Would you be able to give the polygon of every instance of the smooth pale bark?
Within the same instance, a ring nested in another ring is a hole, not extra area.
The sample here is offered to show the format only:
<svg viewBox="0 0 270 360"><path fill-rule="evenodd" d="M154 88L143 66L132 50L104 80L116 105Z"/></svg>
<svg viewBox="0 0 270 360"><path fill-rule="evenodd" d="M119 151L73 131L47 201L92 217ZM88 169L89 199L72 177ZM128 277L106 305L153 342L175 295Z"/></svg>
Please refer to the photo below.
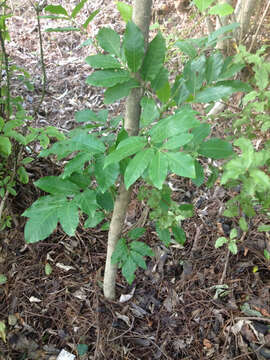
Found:
<svg viewBox="0 0 270 360"><path fill-rule="evenodd" d="M125 220L130 197L130 189L126 190L122 177L121 179L115 203L111 222L108 237L107 253L104 278L103 290L105 298L112 300L115 299L115 287L117 270L117 266L111 263L111 256L121 235ZM141 111L140 102L143 92L142 88L137 88L131 90L126 102L125 128L129 135L132 136L137 135L139 130L139 123ZM134 0L133 9L133 15L132 20L140 29L144 35L145 43L145 49L147 48L150 22L151 20L151 16L152 0Z"/></svg>
<svg viewBox="0 0 270 360"><path fill-rule="evenodd" d="M257 9L261 2L261 0L238 0L236 5L235 12L236 19L240 24L240 34L238 40L240 43L243 38L248 32L250 28L250 21L252 14L254 14L256 9Z"/></svg>

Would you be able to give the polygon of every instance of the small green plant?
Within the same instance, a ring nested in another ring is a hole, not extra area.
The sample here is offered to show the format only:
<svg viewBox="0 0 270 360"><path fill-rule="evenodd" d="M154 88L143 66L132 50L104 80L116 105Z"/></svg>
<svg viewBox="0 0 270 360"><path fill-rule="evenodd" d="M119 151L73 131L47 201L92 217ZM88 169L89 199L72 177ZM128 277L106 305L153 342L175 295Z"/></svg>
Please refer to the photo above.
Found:
<svg viewBox="0 0 270 360"><path fill-rule="evenodd" d="M246 232L249 230L245 218L252 218L258 213L262 213L270 218L270 145L267 133L270 127L270 94L269 87L270 65L265 59L265 48L263 47L254 54L248 53L243 46L239 46L239 52L234 59L235 65L245 63L246 67L251 73L251 77L250 82L253 88L243 98L241 111L234 114L228 112L225 117L233 118L234 139L234 144L239 150L231 160L224 165L221 183L227 187L237 189L238 194L236 195L226 203L226 208L224 215L228 217L240 217L239 224L241 229ZM258 228L259 231L270 231L270 226L261 224Z"/></svg>
<svg viewBox="0 0 270 360"><path fill-rule="evenodd" d="M92 12L87 18L84 23L80 27L76 22L76 17L83 8L85 4L86 4L88 0L81 0L72 10L70 15L67 10L61 5L49 5L45 6L45 11L50 13L52 15L41 15L40 18L48 18L59 21L60 20L68 21L72 26L64 26L46 29L47 32L59 32L82 31L86 31L89 24L99 12L99 10Z"/></svg>
<svg viewBox="0 0 270 360"><path fill-rule="evenodd" d="M215 247L216 248L218 248L226 244L228 245L228 248L231 253L235 255L238 251L237 245L236 243L238 234L236 229L234 227L230 232L229 238L224 237L220 237L216 240Z"/></svg>
<svg viewBox="0 0 270 360"><path fill-rule="evenodd" d="M0 91L1 95L0 102L0 194L0 230L11 226L11 219L8 213L4 212L4 206L8 196L11 195L15 196L17 183L27 184L29 179L26 167L34 158L34 153L31 148L32 141L39 141L41 147L46 148L50 142L50 138L63 139L64 135L59 132L56 128L50 126L44 129L38 129L31 127L32 117L28 116L23 106L23 98L19 96L11 96L11 86L14 79L21 81L29 91L33 91L33 86L30 80L30 76L28 72L15 64L11 64L6 52L5 42L9 40L9 35L5 20L13 15L8 13L9 9L5 0L0 6L0 10L3 10L3 14L0 14L0 41L1 45L0 52L0 70L1 84ZM3 74L6 75L4 79Z"/></svg>
<svg viewBox="0 0 270 360"><path fill-rule="evenodd" d="M131 89L140 88L143 94L140 103L141 108L139 132L137 136L129 136L125 127L118 130L119 124L123 125L121 118L110 118L107 110L102 110L96 113L89 109L78 112L75 117L78 126L68 134L65 140L59 141L41 152L40 156L56 156L58 160L65 160L63 173L59 176L47 176L35 182L36 186L49 194L38 199L23 215L29 218L25 227L25 241L31 243L45 239L55 230L59 222L66 233L70 236L74 235L80 219L85 228L93 227L110 218L110 214L114 206L115 196L119 180L123 179L120 186L128 189L139 179L144 185L138 197L144 201L151 210L150 215L155 224L157 233L167 247L173 240L183 245L185 241L185 234L181 226L181 221L192 215L192 206L188 204L178 204L171 199L171 191L165 183L168 175L173 174L191 179L199 187L204 181L204 170L199 161L200 156L215 159L227 158L233 155L232 146L224 140L216 138L208 138L211 130L209 125L198 120L191 104L201 102L211 102L230 95L236 91L247 91L250 87L238 81L226 80L240 68L232 66L232 61L225 59L217 52L206 56L199 46L193 48L192 55L185 65L182 73L171 83L169 73L164 64L166 53L165 40L160 32L150 43L145 54L143 34L133 22L129 21L122 39L116 32L109 28L101 28L97 35L97 42L102 52L87 57L86 61L95 71L85 79L88 85L107 88L104 94L104 104L110 104L129 95ZM122 268L122 273L130 284L133 280L135 271L139 266L145 268L144 256L153 255L148 246L138 240L143 234L143 229L137 229L120 238L111 259ZM204 38L202 46L208 48L215 45L219 36L231 29L230 27Z"/></svg>

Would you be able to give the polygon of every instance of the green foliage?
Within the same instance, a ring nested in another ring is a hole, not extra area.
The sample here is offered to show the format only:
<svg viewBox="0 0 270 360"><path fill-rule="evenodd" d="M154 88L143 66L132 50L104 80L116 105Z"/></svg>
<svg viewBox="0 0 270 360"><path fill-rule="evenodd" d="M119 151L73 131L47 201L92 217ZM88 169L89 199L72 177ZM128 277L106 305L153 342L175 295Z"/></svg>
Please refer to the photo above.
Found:
<svg viewBox="0 0 270 360"><path fill-rule="evenodd" d="M220 237L216 240L215 247L216 248L218 248L226 244L228 245L228 248L231 253L235 255L237 254L238 250L236 242L237 238L237 231L234 227L230 232L229 238L224 237Z"/></svg>
<svg viewBox="0 0 270 360"><path fill-rule="evenodd" d="M13 16L9 14L0 16L0 29L1 43L0 78L1 82L0 93L0 186L0 230L11 226L11 218L6 212L4 207L6 199L8 195L16 196L16 186L18 183L27 184L29 180L29 176L27 170L27 166L34 158L34 154L31 148L33 141L39 142L42 148L47 148L52 137L58 140L64 139L64 135L55 128L50 126L46 128L38 129L32 127L31 123L33 119L28 115L23 106L23 100L20 96L15 97L11 95L10 87L14 80L19 81L30 91L34 89L28 72L15 64L11 65L5 49L5 42L9 37L5 21L7 17ZM4 2L0 6L4 6L6 11L10 11ZM5 72L6 78L1 77Z"/></svg>
<svg viewBox="0 0 270 360"><path fill-rule="evenodd" d="M270 65L265 59L265 48L263 47L254 54L248 53L243 46L239 46L239 51L234 60L236 65L245 63L248 68L253 72L250 81L252 88L242 99L242 108L240 112L235 114L229 113L225 114L225 118L233 118L234 144L239 150L239 155L235 155L231 160L224 165L224 171L220 182L230 188L238 189L238 194L227 202L224 215L230 217L236 217L240 216L239 225L242 231L248 231L248 226L245 220L245 217L251 218L260 212L270 217L270 150L270 146L267 133L270 127L270 117L269 113L270 105L269 79L270 71ZM258 231L270 231L269 225L260 225Z"/></svg>
<svg viewBox="0 0 270 360"><path fill-rule="evenodd" d="M121 238L118 242L114 251L111 259L113 264L118 264L119 268L121 268L123 276L124 276L129 284L131 284L135 278L135 271L140 267L144 269L147 268L144 256L153 256L154 254L150 247L144 243L136 240L143 235L145 229L138 228L128 232L127 236L129 240L125 238Z"/></svg>
<svg viewBox="0 0 270 360"><path fill-rule="evenodd" d="M226 2L219 3L218 1L212 0L194 0L194 2L197 7L201 12L206 12L207 9L207 11L210 15L227 16L233 13L234 11L233 7L229 4ZM217 4L211 7L210 6L214 4L213 3L215 3Z"/></svg>
<svg viewBox="0 0 270 360"><path fill-rule="evenodd" d="M234 91L245 90L245 84L234 81L227 81L225 74L233 63L223 60L220 54L216 53L207 56L199 51L185 64L182 74L178 75L172 85L169 81L169 71L165 68L166 48L164 39L159 32L150 43L145 54L143 34L134 23L128 21L123 38L110 28L102 28L97 35L97 42L104 52L87 57L86 61L95 71L85 80L88 84L105 87L104 102L108 104L128 95L132 88L140 87L145 91L141 101L142 108L140 133L136 136L129 136L124 129L116 134L120 119L110 119L107 110L96 113L89 109L78 112L75 117L78 125L67 137L41 152L40 156L56 156L58 160L65 160L63 172L60 176L50 176L38 180L35 185L49 194L36 201L23 215L29 218L25 230L25 242L35 242L46 238L51 234L59 223L68 235L73 236L80 218L86 227L93 227L100 223L112 211L116 187L114 187L119 175L123 177L127 189L139 179L144 180L145 186L141 187L140 199L145 201L151 210L150 217L155 223L158 235L167 247L173 241L183 245L185 241L185 234L181 226L182 221L193 214L192 206L188 204L178 204L171 199L171 190L165 183L167 177L171 174L189 178L196 184L201 185L204 181L204 171L198 160L200 156L216 159L232 157L233 153L231 145L220 139L206 139L210 134L210 126L198 120L191 104L196 102L200 93L214 86L218 98L231 95ZM146 268L144 257L153 255L151 249L145 244L136 240L142 235L142 230L136 229L120 240L112 257L113 263L118 263L125 278L130 284L134 279L134 273L138 267ZM213 97L206 93L203 98L207 102L211 102Z"/></svg>
<svg viewBox="0 0 270 360"><path fill-rule="evenodd" d="M40 18L49 18L55 20L65 20L71 23L74 26L66 26L50 28L46 29L47 32L64 32L77 31L86 30L89 24L99 12L99 10L97 10L91 13L87 18L84 23L80 26L76 24L75 19L79 12L81 11L88 0L81 0L73 9L70 15L68 12L62 5L48 5L45 7L45 11L50 13L51 15L40 16Z"/></svg>

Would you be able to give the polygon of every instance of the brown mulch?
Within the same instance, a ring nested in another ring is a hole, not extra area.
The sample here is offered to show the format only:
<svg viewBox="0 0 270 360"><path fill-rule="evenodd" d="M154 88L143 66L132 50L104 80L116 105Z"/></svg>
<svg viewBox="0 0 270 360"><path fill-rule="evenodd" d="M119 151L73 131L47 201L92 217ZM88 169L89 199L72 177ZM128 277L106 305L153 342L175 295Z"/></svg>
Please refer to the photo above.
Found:
<svg viewBox="0 0 270 360"><path fill-rule="evenodd" d="M148 261L147 271L139 270L132 286L128 286L119 272L117 280L117 301L106 302L101 291L106 252L107 232L98 227L87 231L80 227L74 237L70 238L59 227L48 239L36 244L26 245L23 238L24 219L19 216L40 194L32 183L39 177L57 173L59 169L57 165L43 159L37 159L32 166L31 184L18 188L18 197L9 199L8 206L12 210L15 227L0 234L0 272L7 276L8 282L0 287L0 321L6 322L7 342L0 340L0 360L40 359L55 360L62 348L75 355L77 359L127 359L175 359L198 360L269 359L270 331L270 265L263 256L263 250L270 242L269 236L255 230L260 217L253 219L248 234L241 233L241 240L238 244L239 252L234 256L228 253L226 247L217 250L214 246L217 236L227 236L236 223L221 216L225 203L232 194L217 185L210 190L205 187L196 188L190 181L176 178L172 181L175 189L174 200L180 203L193 203L195 211L195 216L182 222L187 236L186 246L173 245L169 250L159 243L151 223L147 223L147 230L144 240L154 249L156 256ZM103 108L103 91L86 85L85 79L91 71L83 59L95 51L92 47L80 48L82 41L94 36L101 26L110 26L121 32L124 27L113 2L97 0L89 3L79 19L82 23L87 14L99 8L103 9L90 25L88 35L44 33L45 50L48 84L45 100L33 121L35 126L53 125L66 132L75 126L74 113L86 107L96 110ZM24 67L31 73L35 86L35 93L27 93L25 89L15 84L13 89L14 93L22 91L25 99L25 107L30 110L38 102L41 92L41 81L36 24L31 7L25 2L15 1L15 16L10 24L11 42L7 51L15 63ZM200 17L190 8L184 12L174 12L167 1L161 1L155 5L154 21L159 23L165 34L175 34L175 38L194 37L204 31L204 25ZM172 67L180 66L181 58L172 52L169 62ZM110 107L110 112L117 116L123 109L123 102ZM140 217L141 209L138 205L132 216L136 220ZM79 357L82 345L88 345L87 352ZM49 264L52 269L52 274L46 275L45 268ZM66 8L73 8L75 1L70 0ZM43 26L53 25L47 20L43 20Z"/></svg>

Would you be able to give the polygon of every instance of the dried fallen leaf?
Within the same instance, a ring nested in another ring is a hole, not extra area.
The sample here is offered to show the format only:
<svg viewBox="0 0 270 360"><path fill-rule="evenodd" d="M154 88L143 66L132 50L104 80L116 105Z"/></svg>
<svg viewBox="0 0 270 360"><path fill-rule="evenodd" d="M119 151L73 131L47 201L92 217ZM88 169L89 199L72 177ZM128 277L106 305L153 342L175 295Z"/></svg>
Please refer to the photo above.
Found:
<svg viewBox="0 0 270 360"><path fill-rule="evenodd" d="M206 337L203 341L204 348L205 346L207 349L211 349L213 345L212 344Z"/></svg>

